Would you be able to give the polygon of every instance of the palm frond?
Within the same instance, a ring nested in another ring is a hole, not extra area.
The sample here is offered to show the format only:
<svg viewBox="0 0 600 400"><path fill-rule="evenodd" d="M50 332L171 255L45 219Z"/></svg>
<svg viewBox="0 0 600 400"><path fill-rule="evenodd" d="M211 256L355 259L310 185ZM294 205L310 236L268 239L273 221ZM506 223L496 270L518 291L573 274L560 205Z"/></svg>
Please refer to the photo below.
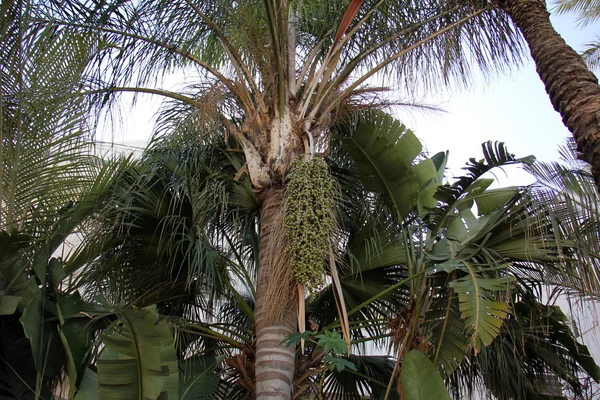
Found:
<svg viewBox="0 0 600 400"><path fill-rule="evenodd" d="M600 16L600 3L596 0L557 0L555 10L559 14L574 13L578 14L578 22L581 26L585 26L597 20Z"/></svg>
<svg viewBox="0 0 600 400"><path fill-rule="evenodd" d="M577 342L568 325L568 320L559 307L544 305L534 300L531 291L526 291L520 301L515 302L499 335L490 346L485 348L477 356L469 355L469 361L462 364L448 382L459 397L473 392L475 382L481 380L488 392L500 399L518 399L543 398L544 394L563 384L576 394L581 394L583 388L578 377L584 369L588 375L598 379L599 370L586 347Z"/></svg>
<svg viewBox="0 0 600 400"><path fill-rule="evenodd" d="M1 69L1 135L0 162L3 166L0 181L0 215L2 226L10 230L26 226L49 209L57 209L76 198L78 190L82 190L93 181L94 161L90 155L85 102L77 94L83 74L97 50L95 42L84 35L57 30L51 25L27 25L28 10L22 10L14 3L6 11L5 23L0 51L3 55Z"/></svg>
<svg viewBox="0 0 600 400"><path fill-rule="evenodd" d="M599 234L599 230L597 222L598 218L600 203L591 175L579 164L574 155L573 145L569 143L562 148L563 159L569 164L557 163L535 163L529 168L538 181L538 185L534 187L532 195L542 203L546 205L548 211L554 220L554 226L555 234L560 234L565 244L569 244L573 247L567 254L574 261L566 263L562 268L552 270L556 275L550 280L574 294L597 296L600 286L600 281L597 273L600 250L597 238Z"/></svg>
<svg viewBox="0 0 600 400"><path fill-rule="evenodd" d="M350 400L359 399L361 395L379 398L384 395L387 384L390 381L395 362L391 358L384 356L358 356L352 355L347 358L356 368L356 370L346 368L341 371L335 370L331 371L326 374L323 389L324 393L327 393L327 398L334 400Z"/></svg>
<svg viewBox="0 0 600 400"><path fill-rule="evenodd" d="M581 54L586 64L590 69L594 70L598 70L600 67L600 38L596 37L596 40L585 44L583 52Z"/></svg>

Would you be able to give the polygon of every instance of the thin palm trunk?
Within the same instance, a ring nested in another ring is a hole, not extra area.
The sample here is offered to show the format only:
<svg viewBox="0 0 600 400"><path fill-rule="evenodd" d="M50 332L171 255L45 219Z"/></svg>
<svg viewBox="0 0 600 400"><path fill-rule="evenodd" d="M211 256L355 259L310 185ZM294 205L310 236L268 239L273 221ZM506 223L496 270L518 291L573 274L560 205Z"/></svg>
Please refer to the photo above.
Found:
<svg viewBox="0 0 600 400"><path fill-rule="evenodd" d="M283 201L282 190L278 188L269 188L262 204L260 239L260 250L256 297L256 357L255 361L256 383L256 399L264 400L271 399L291 399L295 361L295 346L286 347L282 342L297 329L296 312L292 285L285 271L289 271L290 267L285 254L284 242L281 235L283 224ZM277 302L270 294L277 292L281 300Z"/></svg>
<svg viewBox="0 0 600 400"><path fill-rule="evenodd" d="M596 76L589 71L581 57L565 42L552 26L546 6L545 0L499 0L498 5L508 13L523 34L527 42L538 73L545 86L555 110L559 112L566 127L572 132L583 159L591 164L596 185L600 188L600 88Z"/></svg>

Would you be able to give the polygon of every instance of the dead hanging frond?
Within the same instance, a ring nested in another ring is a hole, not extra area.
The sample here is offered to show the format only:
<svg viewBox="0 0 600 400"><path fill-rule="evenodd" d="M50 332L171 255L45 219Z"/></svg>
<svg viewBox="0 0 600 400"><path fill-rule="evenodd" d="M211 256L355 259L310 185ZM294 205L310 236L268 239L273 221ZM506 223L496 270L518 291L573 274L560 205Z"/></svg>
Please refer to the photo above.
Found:
<svg viewBox="0 0 600 400"><path fill-rule="evenodd" d="M348 354L350 354L351 339L349 321L348 315L341 283L337 269L336 264L339 260L336 260L333 249L329 248L328 254L330 274L332 279L332 287L337 310L344 339L345 339L348 345Z"/></svg>

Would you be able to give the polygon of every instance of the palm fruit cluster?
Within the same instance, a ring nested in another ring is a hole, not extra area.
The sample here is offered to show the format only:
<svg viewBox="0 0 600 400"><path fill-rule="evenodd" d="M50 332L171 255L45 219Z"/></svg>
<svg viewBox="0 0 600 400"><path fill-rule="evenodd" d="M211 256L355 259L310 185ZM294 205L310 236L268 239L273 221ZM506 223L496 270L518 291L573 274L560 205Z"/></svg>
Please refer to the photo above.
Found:
<svg viewBox="0 0 600 400"><path fill-rule="evenodd" d="M330 247L330 238L335 226L334 201L333 194L334 184L326 164L322 159L315 158L306 162L299 160L294 161L287 186L285 225L288 244L288 250L296 284L303 284L310 293L316 290L324 283L324 257Z"/></svg>

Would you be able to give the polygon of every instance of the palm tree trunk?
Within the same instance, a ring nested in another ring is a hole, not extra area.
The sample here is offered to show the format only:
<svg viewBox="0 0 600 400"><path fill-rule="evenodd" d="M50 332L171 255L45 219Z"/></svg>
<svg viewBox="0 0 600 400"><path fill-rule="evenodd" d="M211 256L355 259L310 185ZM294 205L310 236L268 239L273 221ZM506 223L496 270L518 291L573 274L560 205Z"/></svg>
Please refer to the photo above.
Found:
<svg viewBox="0 0 600 400"><path fill-rule="evenodd" d="M559 112L565 125L572 133L575 138L583 159L591 164L593 174L597 187L600 188L600 87L594 74L588 70L581 57L569 46L555 30L551 24L546 6L545 0L498 0L498 6L507 12L523 34L528 45L539 75L545 86L555 110Z"/></svg>
<svg viewBox="0 0 600 400"><path fill-rule="evenodd" d="M289 262L286 256L285 241L283 237L283 198L281 189L272 187L268 190L263 201L261 217L259 262L256 293L256 354L255 362L256 384L256 399L264 400L271 399L291 399L295 361L295 346L286 347L281 342L297 330L295 303Z"/></svg>

